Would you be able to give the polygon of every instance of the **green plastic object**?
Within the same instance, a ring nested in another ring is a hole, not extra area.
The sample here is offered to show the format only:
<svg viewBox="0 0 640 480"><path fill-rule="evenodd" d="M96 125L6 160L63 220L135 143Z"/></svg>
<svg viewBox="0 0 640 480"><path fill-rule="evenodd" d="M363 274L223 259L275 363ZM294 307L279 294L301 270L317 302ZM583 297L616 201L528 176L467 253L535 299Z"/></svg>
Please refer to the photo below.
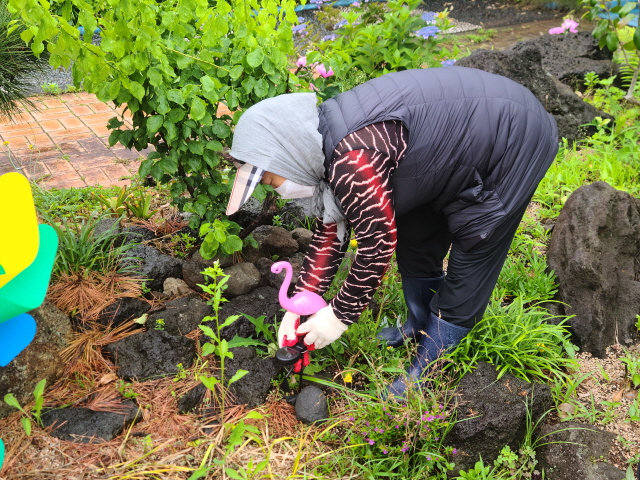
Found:
<svg viewBox="0 0 640 480"><path fill-rule="evenodd" d="M40 237L39 248L36 258L27 268L0 289L0 323L1 323L40 306L44 300L48 286L58 246L58 238L53 227L41 223L38 227Z"/></svg>

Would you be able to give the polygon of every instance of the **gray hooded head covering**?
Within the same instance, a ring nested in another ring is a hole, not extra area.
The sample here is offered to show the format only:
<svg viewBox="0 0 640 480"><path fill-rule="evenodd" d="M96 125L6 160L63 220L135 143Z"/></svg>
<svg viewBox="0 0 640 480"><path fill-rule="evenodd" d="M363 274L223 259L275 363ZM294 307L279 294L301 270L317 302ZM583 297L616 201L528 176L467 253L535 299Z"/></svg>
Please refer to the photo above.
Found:
<svg viewBox="0 0 640 480"><path fill-rule="evenodd" d="M346 221L340 204L324 177L324 155L322 147L322 137L318 130L319 120L316 95L312 93L295 93L282 95L264 100L251 107L243 114L235 128L231 156L246 163L276 174L301 185L316 186L312 200L312 213L322 219L323 223L337 223L338 238L344 241L346 234Z"/></svg>

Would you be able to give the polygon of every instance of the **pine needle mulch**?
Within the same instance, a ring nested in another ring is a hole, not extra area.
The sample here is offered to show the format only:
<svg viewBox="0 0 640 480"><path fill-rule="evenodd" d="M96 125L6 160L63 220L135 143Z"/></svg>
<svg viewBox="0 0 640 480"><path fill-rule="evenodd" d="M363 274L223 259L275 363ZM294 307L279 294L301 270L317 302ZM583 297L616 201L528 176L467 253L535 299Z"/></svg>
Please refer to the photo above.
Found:
<svg viewBox="0 0 640 480"><path fill-rule="evenodd" d="M84 321L90 321L98 319L100 312L120 298L139 298L142 294L142 280L130 276L120 275L114 272L107 274L91 271L84 271L71 274L61 274L51 285L48 292L48 299L59 309L69 315L78 313Z"/></svg>
<svg viewBox="0 0 640 480"><path fill-rule="evenodd" d="M260 438L246 439L241 446L230 452L225 449L230 429L220 426L232 424L245 417L248 411L244 406L234 405L235 399L227 393L223 421L219 418L220 390L214 395L208 390L197 412L182 414L177 411L179 398L199 384L199 375L215 375L215 365L200 362L175 377L167 377L138 382L127 382L117 377L115 365L100 352L102 346L140 332L139 326L130 322L114 328L88 323L84 332L75 333L63 355L66 365L63 378L45 391L45 408L78 407L96 411L123 412L125 399L133 400L139 407L142 420L112 441L99 443L75 443L58 439L32 421L33 430L30 437L26 435L20 422L23 415L19 412L0 420L0 437L5 441L6 451L5 463L0 471L0 480L36 479L41 480L135 480L139 479L184 480L194 471L203 466L212 468L206 478L228 480L224 468L244 467L268 459L268 465L264 474L284 479L310 462L320 452L327 451L327 447L314 438L321 427L301 425L296 419L293 407L274 394L258 410L263 419L245 419L245 424L253 424L260 430ZM224 466L216 465L213 460L226 459Z"/></svg>

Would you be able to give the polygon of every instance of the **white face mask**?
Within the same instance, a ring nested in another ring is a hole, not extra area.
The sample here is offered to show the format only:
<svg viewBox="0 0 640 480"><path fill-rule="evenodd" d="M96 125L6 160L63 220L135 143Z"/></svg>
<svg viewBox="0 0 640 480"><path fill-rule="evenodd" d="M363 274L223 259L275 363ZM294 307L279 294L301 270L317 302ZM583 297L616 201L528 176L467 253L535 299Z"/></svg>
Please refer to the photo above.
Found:
<svg viewBox="0 0 640 480"><path fill-rule="evenodd" d="M311 186L305 186L297 184L289 180L285 180L280 186L274 189L281 197L285 199L289 199L304 198L313 196L314 191L315 187Z"/></svg>

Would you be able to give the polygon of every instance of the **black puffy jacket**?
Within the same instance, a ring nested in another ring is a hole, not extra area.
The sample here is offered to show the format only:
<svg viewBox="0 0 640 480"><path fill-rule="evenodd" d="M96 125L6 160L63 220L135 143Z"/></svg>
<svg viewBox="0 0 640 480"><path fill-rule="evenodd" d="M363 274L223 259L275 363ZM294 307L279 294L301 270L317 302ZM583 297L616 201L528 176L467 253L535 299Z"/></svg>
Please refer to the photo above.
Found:
<svg viewBox="0 0 640 480"><path fill-rule="evenodd" d="M324 102L319 108L319 130L322 135L327 171L335 148L343 138L367 125L387 120L401 120L408 131L408 149L393 176L394 204L397 215L402 215L417 206L429 203L437 210L447 215L449 228L455 238L463 240L489 231L530 197L556 155L558 147L556 122L528 89L504 77L474 69L461 67L444 67L419 70L410 70L383 75Z"/></svg>

